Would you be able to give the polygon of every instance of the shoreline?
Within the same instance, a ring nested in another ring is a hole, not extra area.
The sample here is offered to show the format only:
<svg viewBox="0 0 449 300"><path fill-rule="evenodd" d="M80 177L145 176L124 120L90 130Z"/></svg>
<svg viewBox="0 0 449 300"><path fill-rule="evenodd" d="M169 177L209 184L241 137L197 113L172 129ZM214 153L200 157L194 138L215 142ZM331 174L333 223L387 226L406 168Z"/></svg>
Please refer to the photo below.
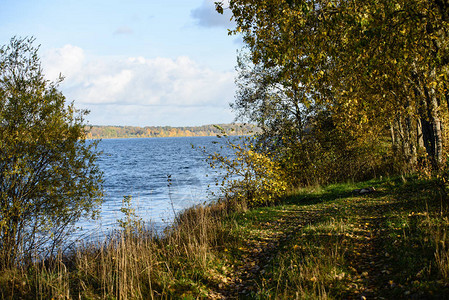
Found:
<svg viewBox="0 0 449 300"><path fill-rule="evenodd" d="M251 124L220 124L218 125L190 126L183 127L157 126L138 127L134 126L92 126L86 127L86 137L89 139L99 139L122 138L142 138L165 137L204 137L220 135L236 136L251 135L260 132L260 129Z"/></svg>

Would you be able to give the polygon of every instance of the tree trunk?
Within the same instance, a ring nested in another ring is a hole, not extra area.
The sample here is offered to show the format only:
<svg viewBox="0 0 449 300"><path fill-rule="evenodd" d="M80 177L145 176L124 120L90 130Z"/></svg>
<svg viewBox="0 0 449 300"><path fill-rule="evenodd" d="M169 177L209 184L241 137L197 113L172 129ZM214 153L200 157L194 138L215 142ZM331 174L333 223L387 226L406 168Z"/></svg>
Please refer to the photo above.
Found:
<svg viewBox="0 0 449 300"><path fill-rule="evenodd" d="M412 173L414 171L417 163L417 145L416 140L414 136L416 131L415 130L413 122L410 116L405 117L406 136L408 147L409 158L408 159L409 169Z"/></svg>
<svg viewBox="0 0 449 300"><path fill-rule="evenodd" d="M420 118L417 118L417 136L416 134L417 142L418 152L425 151L424 141L423 136L423 132L422 123Z"/></svg>
<svg viewBox="0 0 449 300"><path fill-rule="evenodd" d="M439 114L439 103L434 86L432 84L429 90L428 101L429 99L428 107L429 119L432 124L433 138L432 144L433 142L434 154L433 158L434 160L434 167L439 170L443 159L443 150L442 127L442 123ZM431 80L436 79L436 72L434 68L431 73Z"/></svg>
<svg viewBox="0 0 449 300"><path fill-rule="evenodd" d="M423 142L427 154L432 163L433 168L436 170L440 169L443 157L443 147L442 122L439 113L439 103L434 84L436 81L436 73L435 69L430 72L427 82L430 82L429 87L426 83L426 81L419 77L416 72L415 79L416 84L415 91L417 97L422 100L419 110L418 133L418 144L420 148ZM422 142L420 136L422 132Z"/></svg>

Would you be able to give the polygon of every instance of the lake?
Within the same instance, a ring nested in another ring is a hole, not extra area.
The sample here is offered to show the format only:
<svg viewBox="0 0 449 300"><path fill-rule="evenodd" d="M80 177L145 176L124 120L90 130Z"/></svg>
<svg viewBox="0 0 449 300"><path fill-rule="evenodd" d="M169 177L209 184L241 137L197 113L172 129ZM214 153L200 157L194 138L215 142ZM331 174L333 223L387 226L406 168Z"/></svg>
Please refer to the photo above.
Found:
<svg viewBox="0 0 449 300"><path fill-rule="evenodd" d="M136 210L137 215L160 231L172 221L175 213L197 204L212 201L211 191L219 191L215 184L215 180L219 174L208 166L204 154L195 148L206 146L210 153L216 152L227 153L231 152L226 148L220 150L220 144L214 143L220 140L216 137L177 137L175 138L144 138L122 139L108 139L100 141L98 149L103 152L98 162L100 168L104 173L104 181L105 195L100 214L100 219L95 221L82 220L76 225L82 228L76 236L83 239L88 238L102 237L118 225L117 220L124 217L120 210L124 196L132 196L132 205ZM171 179L170 188L168 182L168 175Z"/></svg>

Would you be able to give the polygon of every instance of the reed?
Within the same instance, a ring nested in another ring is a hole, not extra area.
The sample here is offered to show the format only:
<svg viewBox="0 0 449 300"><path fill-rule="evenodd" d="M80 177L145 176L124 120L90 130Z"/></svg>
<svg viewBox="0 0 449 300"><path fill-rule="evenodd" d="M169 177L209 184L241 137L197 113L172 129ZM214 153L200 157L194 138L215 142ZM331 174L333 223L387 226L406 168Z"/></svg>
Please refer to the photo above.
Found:
<svg viewBox="0 0 449 300"><path fill-rule="evenodd" d="M449 221L447 205L438 198L430 183L410 180L406 183L391 181L375 183L377 192L367 196L352 195L353 185L334 185L306 191L297 191L281 205L238 211L235 204L222 202L190 208L179 214L163 234L158 234L148 226L144 226L130 209L121 229L112 233L104 240L79 244L70 253L0 271L0 299L183 299L237 297L284 299L339 299L377 296L392 299L413 295L420 297L444 295L449 288Z"/></svg>
<svg viewBox="0 0 449 300"><path fill-rule="evenodd" d="M163 235L159 235L144 226L128 227L114 232L102 241L79 244L70 254L60 255L48 260L6 271L0 278L0 293L2 299L75 299L145 299L183 297L208 297L205 283L214 281L215 254L213 250L226 240L227 233L221 224L225 211L213 206L198 206L189 209L178 215L174 224L166 229Z"/></svg>

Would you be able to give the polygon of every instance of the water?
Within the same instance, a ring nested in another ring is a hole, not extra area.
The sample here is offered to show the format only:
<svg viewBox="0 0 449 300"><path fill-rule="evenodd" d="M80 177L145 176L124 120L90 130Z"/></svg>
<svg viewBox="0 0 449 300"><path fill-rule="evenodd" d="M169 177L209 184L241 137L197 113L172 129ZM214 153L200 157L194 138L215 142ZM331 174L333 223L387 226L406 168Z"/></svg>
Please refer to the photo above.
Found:
<svg viewBox="0 0 449 300"><path fill-rule="evenodd" d="M136 210L137 215L144 221L153 225L157 230L161 230L173 220L174 214L193 205L210 201L212 191L218 191L215 185L215 178L219 175L211 169L205 161L205 156L201 151L191 148L206 146L209 153L224 151L229 153L228 148L220 149L220 145L212 142L219 140L215 137L184 137L180 138L160 138L118 139L102 140L98 147L103 153L98 162L101 169L104 173L105 200L102 206L99 220L93 221L82 220L78 225L81 229L77 238L91 238L103 236L118 226L117 220L125 217L120 211L124 196L132 196L132 205ZM168 178L169 174L171 181L170 188L168 184Z"/></svg>

